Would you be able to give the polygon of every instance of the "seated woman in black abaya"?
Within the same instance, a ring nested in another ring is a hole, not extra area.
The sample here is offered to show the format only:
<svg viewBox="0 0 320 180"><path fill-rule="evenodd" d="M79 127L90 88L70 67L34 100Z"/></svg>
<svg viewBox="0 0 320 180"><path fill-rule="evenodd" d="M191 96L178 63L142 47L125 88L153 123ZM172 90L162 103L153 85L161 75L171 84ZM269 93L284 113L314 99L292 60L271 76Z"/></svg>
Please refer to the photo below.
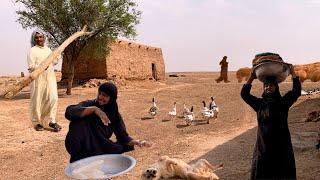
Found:
<svg viewBox="0 0 320 180"><path fill-rule="evenodd" d="M140 147L150 145L144 141L134 140L128 134L123 120L118 110L117 99L117 87L111 83L103 83L98 90L98 94L96 99L82 102L76 105L71 105L66 108L65 117L70 121L69 130L66 137L65 144L67 151L71 155L70 162L73 162L91 156L105 154L119 154L134 150L134 146L136 145ZM118 142L111 141L110 138L114 132Z"/></svg>

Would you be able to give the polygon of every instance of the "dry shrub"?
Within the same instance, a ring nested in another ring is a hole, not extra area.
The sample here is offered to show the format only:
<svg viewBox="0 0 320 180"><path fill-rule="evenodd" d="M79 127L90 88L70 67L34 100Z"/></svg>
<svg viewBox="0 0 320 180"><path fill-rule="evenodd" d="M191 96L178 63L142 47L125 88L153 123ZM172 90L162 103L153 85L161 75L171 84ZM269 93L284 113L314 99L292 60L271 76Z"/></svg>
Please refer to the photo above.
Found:
<svg viewBox="0 0 320 180"><path fill-rule="evenodd" d="M316 82L320 81L320 69L319 69L315 71L310 75L310 79L312 82Z"/></svg>
<svg viewBox="0 0 320 180"><path fill-rule="evenodd" d="M307 79L311 79L313 73L316 71L320 70L320 65L318 64L311 64L309 65L308 65L306 69L307 75Z"/></svg>
<svg viewBox="0 0 320 180"><path fill-rule="evenodd" d="M294 67L295 71L299 71L302 70L306 71L307 66L305 65L294 65Z"/></svg>
<svg viewBox="0 0 320 180"><path fill-rule="evenodd" d="M315 73L316 71L320 71L320 63L318 62L316 63L307 64L299 65L294 65L294 68L296 73L300 78L301 82L303 82L308 79L309 79L313 82L316 82L320 80L319 77L319 73Z"/></svg>
<svg viewBox="0 0 320 180"><path fill-rule="evenodd" d="M298 70L295 69L295 71L296 75L300 77L300 81L303 82L307 79L307 75L306 71L302 69Z"/></svg>
<svg viewBox="0 0 320 180"><path fill-rule="evenodd" d="M248 79L250 76L251 72L251 68L245 67L246 68L241 68L237 70L236 75L237 78L239 83L243 82L242 81L242 79L248 80Z"/></svg>

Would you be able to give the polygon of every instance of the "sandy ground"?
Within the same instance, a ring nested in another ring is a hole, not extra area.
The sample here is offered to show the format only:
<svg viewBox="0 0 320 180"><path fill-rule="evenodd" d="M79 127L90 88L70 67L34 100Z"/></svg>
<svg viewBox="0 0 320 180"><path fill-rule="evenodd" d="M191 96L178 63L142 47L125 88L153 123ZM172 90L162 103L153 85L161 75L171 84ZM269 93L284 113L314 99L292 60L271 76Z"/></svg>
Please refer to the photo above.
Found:
<svg viewBox="0 0 320 180"><path fill-rule="evenodd" d="M224 168L216 172L221 179L248 179L250 174L251 159L256 136L256 123L254 111L242 101L239 93L243 83L237 83L234 71L230 75L231 83L215 83L214 79L218 77L218 73L177 73L185 77L169 77L163 82L136 82L120 88L118 103L129 133L132 137L151 141L154 145L150 148L138 148L134 151L126 154L133 156L137 161L137 165L131 172L113 179L139 179L142 169L153 163L162 155L167 155L190 162L204 157L213 164L224 163ZM24 89L21 93L12 100L0 100L0 179L68 179L64 174L64 169L69 163L69 154L65 151L64 141L68 128L69 122L63 117L66 106L85 100L95 98L97 88L86 88L76 87L73 91L73 95L69 96L64 95L65 89L59 89L59 104L57 117L58 121L63 127L62 131L58 133L47 131L38 132L33 129L29 117L29 88ZM320 170L320 153L315 149L315 145L320 122L304 122L307 112L320 108L320 95L300 97L290 110L289 115L289 122L295 154L298 179L305 179L309 180L319 178ZM168 113L171 109L173 102L177 102L178 115L181 113L183 102L189 106L194 105L194 112L199 113L202 105L201 100L210 100L210 96L216 96L216 102L220 109L219 117L208 125L198 115L195 125L185 126L184 120L177 118L168 122ZM147 119L152 97L156 98L160 112L155 119ZM254 82L252 93L260 97L263 85L259 82ZM304 90L320 87L320 82L316 83L306 81L303 85ZM292 84L290 79L280 85L281 92L285 92L291 88ZM5 86L4 79L14 83L15 78L9 77L0 79L0 87Z"/></svg>

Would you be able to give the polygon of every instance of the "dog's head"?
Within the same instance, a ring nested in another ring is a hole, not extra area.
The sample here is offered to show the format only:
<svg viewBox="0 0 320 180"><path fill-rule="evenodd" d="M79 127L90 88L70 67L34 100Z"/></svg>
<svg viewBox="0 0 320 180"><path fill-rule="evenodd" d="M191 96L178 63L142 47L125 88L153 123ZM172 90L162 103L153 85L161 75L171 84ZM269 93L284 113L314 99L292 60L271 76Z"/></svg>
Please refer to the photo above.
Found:
<svg viewBox="0 0 320 180"><path fill-rule="evenodd" d="M141 179L144 180L155 180L160 179L160 175L158 169L154 167L151 167L147 168L147 169L143 171Z"/></svg>
<svg viewBox="0 0 320 180"><path fill-rule="evenodd" d="M166 164L166 160L170 158L167 156L161 156L158 161L154 164L150 166L142 172L141 180L156 180L160 179L163 174L162 173L166 172L167 169Z"/></svg>

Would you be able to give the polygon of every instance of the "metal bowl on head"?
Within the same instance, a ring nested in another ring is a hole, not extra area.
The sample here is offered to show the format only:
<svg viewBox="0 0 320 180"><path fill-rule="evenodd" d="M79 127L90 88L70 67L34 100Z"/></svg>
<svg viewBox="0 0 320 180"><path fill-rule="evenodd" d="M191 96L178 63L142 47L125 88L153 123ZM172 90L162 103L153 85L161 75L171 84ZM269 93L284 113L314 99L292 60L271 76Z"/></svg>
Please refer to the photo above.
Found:
<svg viewBox="0 0 320 180"><path fill-rule="evenodd" d="M86 158L79 160L69 164L66 168L65 170L65 174L70 178L75 179L107 179L121 175L131 170L136 164L136 160L132 157L127 155L117 154L108 154L104 155L99 155Z"/></svg>
<svg viewBox="0 0 320 180"><path fill-rule="evenodd" d="M267 62L263 62L253 67L253 71L254 71L257 77L261 82L265 82L265 78L268 76L275 76L277 80L278 84L279 83L285 80L290 73L290 69L288 64L286 63L280 62L271 61Z"/></svg>

